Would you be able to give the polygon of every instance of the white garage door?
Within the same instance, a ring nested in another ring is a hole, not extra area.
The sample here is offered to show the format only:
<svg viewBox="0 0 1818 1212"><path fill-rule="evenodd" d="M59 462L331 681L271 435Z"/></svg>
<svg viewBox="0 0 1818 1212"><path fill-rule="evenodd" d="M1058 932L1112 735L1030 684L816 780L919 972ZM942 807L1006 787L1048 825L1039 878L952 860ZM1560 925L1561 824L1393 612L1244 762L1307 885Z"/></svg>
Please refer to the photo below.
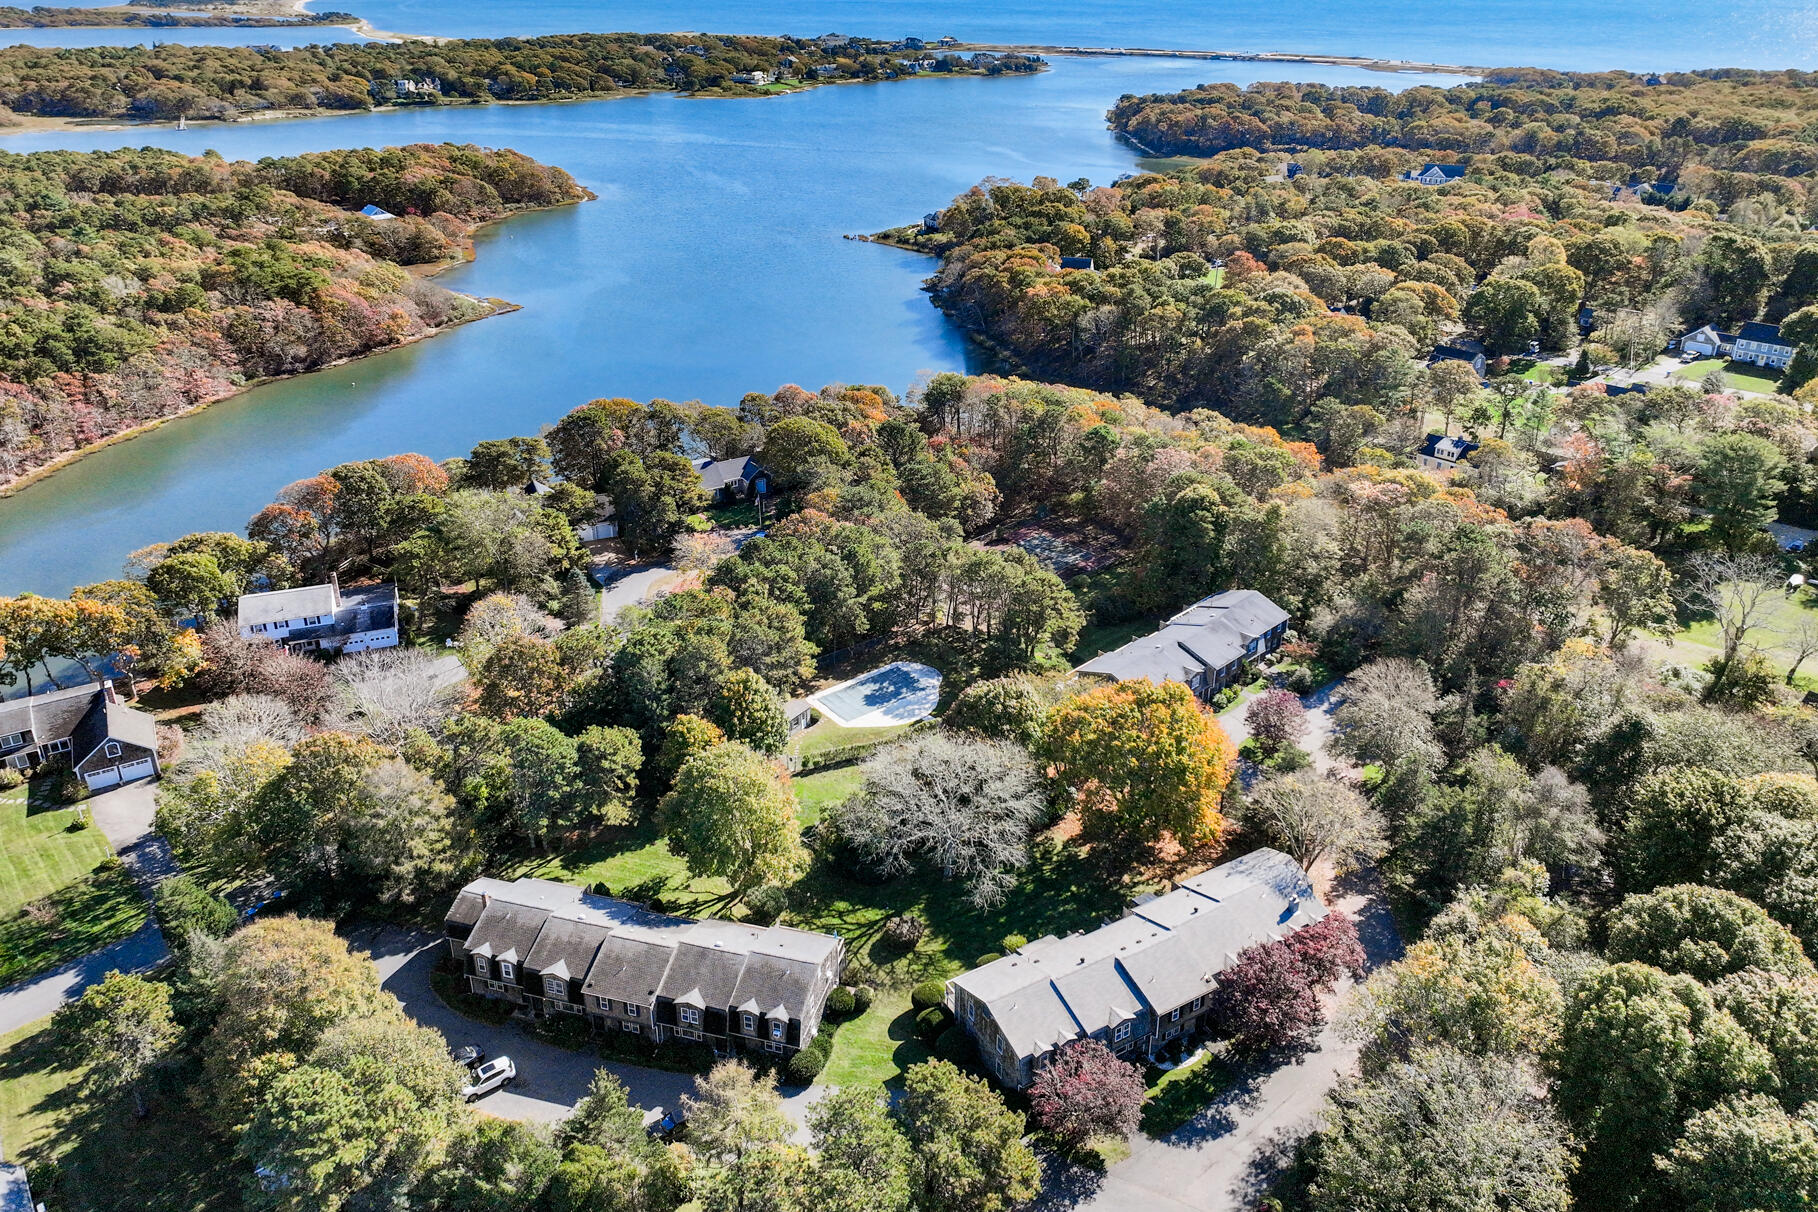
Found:
<svg viewBox="0 0 1818 1212"><path fill-rule="evenodd" d="M150 757L136 761L124 763L118 768L121 781L129 781L149 777L154 773L154 762Z"/></svg>
<svg viewBox="0 0 1818 1212"><path fill-rule="evenodd" d="M96 790L117 784L120 780L120 767L115 766L93 771L84 777L89 790Z"/></svg>

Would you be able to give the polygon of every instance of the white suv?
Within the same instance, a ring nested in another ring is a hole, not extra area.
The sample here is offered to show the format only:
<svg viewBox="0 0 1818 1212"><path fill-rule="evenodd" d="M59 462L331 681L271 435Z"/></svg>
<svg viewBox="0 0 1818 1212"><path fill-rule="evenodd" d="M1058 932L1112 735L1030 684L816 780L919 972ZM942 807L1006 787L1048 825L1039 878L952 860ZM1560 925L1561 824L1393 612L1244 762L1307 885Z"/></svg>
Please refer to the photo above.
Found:
<svg viewBox="0 0 1818 1212"><path fill-rule="evenodd" d="M517 1077L515 1064L509 1057L501 1056L481 1065L472 1072L471 1081L463 1087L462 1094L468 1102L504 1087Z"/></svg>

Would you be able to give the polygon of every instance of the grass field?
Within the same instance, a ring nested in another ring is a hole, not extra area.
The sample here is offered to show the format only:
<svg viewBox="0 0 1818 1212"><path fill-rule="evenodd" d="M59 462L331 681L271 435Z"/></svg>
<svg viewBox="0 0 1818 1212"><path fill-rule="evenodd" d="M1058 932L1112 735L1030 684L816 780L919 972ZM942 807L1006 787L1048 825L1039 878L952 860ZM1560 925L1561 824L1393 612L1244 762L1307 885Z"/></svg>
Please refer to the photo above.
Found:
<svg viewBox="0 0 1818 1212"><path fill-rule="evenodd" d="M1780 376L1760 367L1719 358L1697 360L1674 372L1673 377L1697 383L1713 371L1722 371L1727 386L1735 389L1765 393L1779 392Z"/></svg>
<svg viewBox="0 0 1818 1212"><path fill-rule="evenodd" d="M0 985L24 978L122 938L142 926L146 913L142 896L97 827L72 831L74 809L53 808L30 801L24 787L0 794Z"/></svg>
<svg viewBox="0 0 1818 1212"><path fill-rule="evenodd" d="M1786 635L1797 628L1802 619L1818 619L1818 597L1803 591L1791 597L1779 591L1772 591L1767 600L1768 607L1761 624L1748 633L1747 643L1754 645L1783 673L1797 654L1786 646ZM1715 621L1701 619L1693 622L1674 637L1674 659L1683 664L1701 665L1719 650L1720 639ZM1818 674L1818 658L1806 662L1801 675Z"/></svg>
<svg viewBox="0 0 1818 1212"><path fill-rule="evenodd" d="M65 1065L52 1044L47 1019L0 1038L0 1139L5 1141L7 1159L24 1161L31 1175L35 1197L54 1207L92 1209L96 1212L223 1212L240 1207L239 1176L218 1137L197 1127L195 1110L179 1092L152 1096L148 1118L134 1120L126 1095L116 1099L91 1094L82 1082L83 1070Z"/></svg>
<svg viewBox="0 0 1818 1212"><path fill-rule="evenodd" d="M819 856L809 874L791 889L785 924L836 933L846 941L851 978L877 990L871 1010L841 1027L823 1081L831 1084L886 1083L930 1053L914 1035L907 993L920 980L950 977L972 966L980 955L1000 951L1000 939L1015 932L1029 938L1091 927L1119 910L1135 891L1099 870L1079 848L1053 839L1038 839L1030 867L1002 906L980 910L967 905L960 888L930 876L910 876L879 884L856 879L832 856ZM666 910L691 915L737 916L739 909L722 879L692 879L653 825L646 824L598 839L568 854L535 859L503 875L529 874L580 884L604 884L612 894L638 900L658 899ZM802 775L794 781L805 824L858 788L857 768L845 767ZM918 914L928 923L928 932L919 945L905 950L882 938L886 921L904 912Z"/></svg>
<svg viewBox="0 0 1818 1212"><path fill-rule="evenodd" d="M1233 1076L1224 1059L1208 1052L1196 1060L1161 1075L1149 1087L1142 1113L1141 1128L1150 1137L1160 1137L1183 1125L1232 1084Z"/></svg>

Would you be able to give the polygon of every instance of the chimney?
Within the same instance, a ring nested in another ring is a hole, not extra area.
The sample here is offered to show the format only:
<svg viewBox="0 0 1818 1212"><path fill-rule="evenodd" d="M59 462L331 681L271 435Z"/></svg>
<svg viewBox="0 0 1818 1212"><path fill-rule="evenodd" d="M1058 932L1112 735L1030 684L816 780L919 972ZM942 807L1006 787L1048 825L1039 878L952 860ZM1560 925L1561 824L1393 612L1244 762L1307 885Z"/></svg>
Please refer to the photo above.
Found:
<svg viewBox="0 0 1818 1212"><path fill-rule="evenodd" d="M490 903L490 894L486 892L481 892L483 909L489 907Z"/></svg>
<svg viewBox="0 0 1818 1212"><path fill-rule="evenodd" d="M337 609L340 605L341 599L338 578L338 571L331 571L330 578L330 585L332 593L331 600Z"/></svg>
<svg viewBox="0 0 1818 1212"><path fill-rule="evenodd" d="M118 700L113 680L109 678L103 678L101 684L104 701L109 704L117 704Z"/></svg>

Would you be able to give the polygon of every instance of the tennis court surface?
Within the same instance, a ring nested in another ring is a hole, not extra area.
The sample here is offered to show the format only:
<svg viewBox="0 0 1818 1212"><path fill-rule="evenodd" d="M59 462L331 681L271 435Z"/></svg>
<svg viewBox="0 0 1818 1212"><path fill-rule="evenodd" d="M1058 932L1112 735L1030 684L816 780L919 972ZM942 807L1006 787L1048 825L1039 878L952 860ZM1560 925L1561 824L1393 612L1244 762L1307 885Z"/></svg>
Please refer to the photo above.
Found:
<svg viewBox="0 0 1818 1212"><path fill-rule="evenodd" d="M931 716L938 702L942 677L937 670L919 663L898 662L869 672L810 697L809 702L829 721L842 727L875 727L909 723Z"/></svg>

